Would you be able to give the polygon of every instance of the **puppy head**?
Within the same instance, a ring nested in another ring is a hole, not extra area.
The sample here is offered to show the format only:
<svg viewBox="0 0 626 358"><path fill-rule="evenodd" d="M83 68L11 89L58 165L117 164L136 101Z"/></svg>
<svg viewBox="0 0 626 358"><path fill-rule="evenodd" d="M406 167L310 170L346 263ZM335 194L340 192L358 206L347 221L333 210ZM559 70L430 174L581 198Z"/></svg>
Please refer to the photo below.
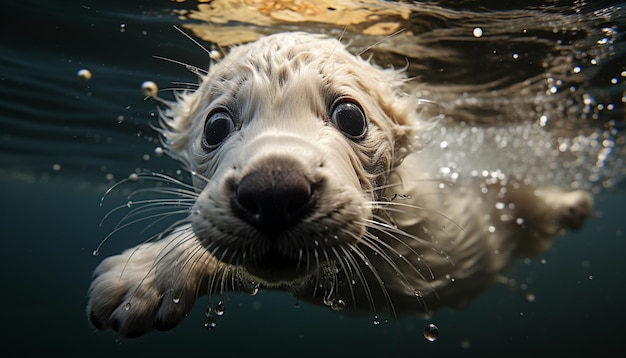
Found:
<svg viewBox="0 0 626 358"><path fill-rule="evenodd" d="M165 114L163 132L168 149L194 172L194 185L199 194L192 215L192 224L195 234L218 259L226 263L241 266L254 277L268 284L277 284L301 280L317 270L322 264L337 260L365 235L378 193L393 169L409 151L414 137L424 128L415 115L417 101L402 93L403 74L393 70L382 70L351 54L336 40L300 33L286 33L266 37L254 43L235 48L203 78L197 92L181 95Z"/></svg>

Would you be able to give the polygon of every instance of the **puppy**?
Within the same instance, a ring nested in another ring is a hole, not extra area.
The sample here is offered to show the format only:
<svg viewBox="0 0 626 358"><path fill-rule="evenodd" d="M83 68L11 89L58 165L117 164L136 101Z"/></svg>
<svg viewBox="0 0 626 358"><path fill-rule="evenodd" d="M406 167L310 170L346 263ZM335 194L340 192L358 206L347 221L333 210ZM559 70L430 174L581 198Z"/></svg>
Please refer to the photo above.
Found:
<svg viewBox="0 0 626 358"><path fill-rule="evenodd" d="M162 134L168 149L192 174L193 190L180 188L181 203L190 215L160 240L143 244L105 260L96 268L89 292L88 315L93 326L100 330L112 329L123 337L136 337L154 329L169 330L181 322L198 296L234 290L255 293L259 287L288 290L303 299L340 310L345 308L375 314L429 313L442 306L459 307L495 282L516 256L542 253L565 228L578 229L591 212L591 196L585 192L533 187L504 175L478 177L463 185L423 179L429 158L419 155L428 132L437 123L419 117L419 100L407 93L406 79L401 71L379 68L347 52L339 41L305 33L282 33L232 49L228 56L212 67L193 93L181 93L162 115Z"/></svg>

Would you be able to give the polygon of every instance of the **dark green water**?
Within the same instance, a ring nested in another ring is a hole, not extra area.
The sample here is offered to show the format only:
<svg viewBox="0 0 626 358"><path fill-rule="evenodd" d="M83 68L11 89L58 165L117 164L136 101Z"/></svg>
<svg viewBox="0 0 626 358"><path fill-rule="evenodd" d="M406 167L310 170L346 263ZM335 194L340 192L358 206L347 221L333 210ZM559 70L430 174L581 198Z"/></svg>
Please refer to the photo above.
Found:
<svg viewBox="0 0 626 358"><path fill-rule="evenodd" d="M410 316L373 326L371 317L355 318L301 302L296 310L294 296L266 291L254 296L231 294L226 300L226 313L213 331L205 330L202 299L181 326L169 332L154 333L137 340L118 342L113 334L93 331L85 316L86 294L92 270L105 257L144 240L139 228L114 237L95 258L91 253L112 228L113 223L98 224L110 208L125 201L124 191L114 192L102 208L99 199L114 179L122 179L137 168L174 172L179 166L167 157L154 158L155 135L148 125L155 122L156 102L143 99L139 86L147 79L162 84L194 81L193 76L178 67L152 58L153 54L167 56L199 65L207 64L206 56L171 27L181 22L171 14L171 8L194 8L195 2L180 5L167 1L2 1L0 52L0 199L3 248L0 252L1 291L0 302L3 332L0 336L0 356L178 356L188 354L227 357L253 356L292 357L500 356L505 357L551 356L601 356L621 350L626 328L623 303L626 299L625 218L626 187L621 183L597 196L596 214L581 232L567 234L545 255L515 265L508 274L528 288L511 292L505 285L493 287L461 311L441 310L430 321ZM421 333L427 322L437 323L441 336L434 342L427 342ZM76 71L88 67L94 76L89 82L78 80ZM621 34L615 48L624 55L624 24L616 24ZM608 64L618 73L626 70L619 57ZM526 299L529 292L536 296L534 301Z"/></svg>

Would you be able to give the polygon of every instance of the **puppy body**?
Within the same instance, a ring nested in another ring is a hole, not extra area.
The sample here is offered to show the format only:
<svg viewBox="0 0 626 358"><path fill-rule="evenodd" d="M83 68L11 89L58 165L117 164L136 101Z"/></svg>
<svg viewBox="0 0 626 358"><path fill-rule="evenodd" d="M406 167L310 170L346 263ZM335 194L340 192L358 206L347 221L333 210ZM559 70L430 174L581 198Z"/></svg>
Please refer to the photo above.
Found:
<svg viewBox="0 0 626 358"><path fill-rule="evenodd" d="M252 44L237 47L208 73L195 92L181 95L165 114L163 134L169 150L191 170L195 192L184 194L194 199L188 220L162 240L141 245L105 260L95 271L87 309L92 323L97 329L112 329L122 336L135 337L154 329L170 329L181 321L199 295L234 290L251 291L261 286L295 291L303 298L339 309L345 305L375 312L429 312L443 305L460 306L496 281L515 256L542 252L563 229L579 227L591 211L591 197L582 191L566 192L553 188L538 190L509 177L476 178L462 185L429 180L428 159L419 155L425 134L434 124L418 117L418 100L404 92L405 80L400 71L380 69L348 53L338 41L301 33L271 35Z"/></svg>

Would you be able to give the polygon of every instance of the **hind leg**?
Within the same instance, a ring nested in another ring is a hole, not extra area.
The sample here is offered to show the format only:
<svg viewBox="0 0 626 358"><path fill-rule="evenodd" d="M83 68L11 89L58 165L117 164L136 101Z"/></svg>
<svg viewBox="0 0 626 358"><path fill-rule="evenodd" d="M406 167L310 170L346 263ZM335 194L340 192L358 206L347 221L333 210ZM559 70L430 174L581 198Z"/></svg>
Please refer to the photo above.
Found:
<svg viewBox="0 0 626 358"><path fill-rule="evenodd" d="M518 253L524 255L533 255L543 252L549 247L551 240L563 234L565 230L577 230L581 228L586 220L592 213L593 200L590 193L579 190L567 191L555 188L536 189L518 182L512 181L507 187L506 199L514 205L514 211L519 221L518 225L527 232L518 244Z"/></svg>
<svg viewBox="0 0 626 358"><path fill-rule="evenodd" d="M106 259L95 269L93 281L89 289L89 298L87 313L93 326L100 330L112 329L123 337L134 338L153 330L167 330L175 327L192 307L202 284L213 266L210 255L192 233L173 234L156 242L143 244Z"/></svg>

